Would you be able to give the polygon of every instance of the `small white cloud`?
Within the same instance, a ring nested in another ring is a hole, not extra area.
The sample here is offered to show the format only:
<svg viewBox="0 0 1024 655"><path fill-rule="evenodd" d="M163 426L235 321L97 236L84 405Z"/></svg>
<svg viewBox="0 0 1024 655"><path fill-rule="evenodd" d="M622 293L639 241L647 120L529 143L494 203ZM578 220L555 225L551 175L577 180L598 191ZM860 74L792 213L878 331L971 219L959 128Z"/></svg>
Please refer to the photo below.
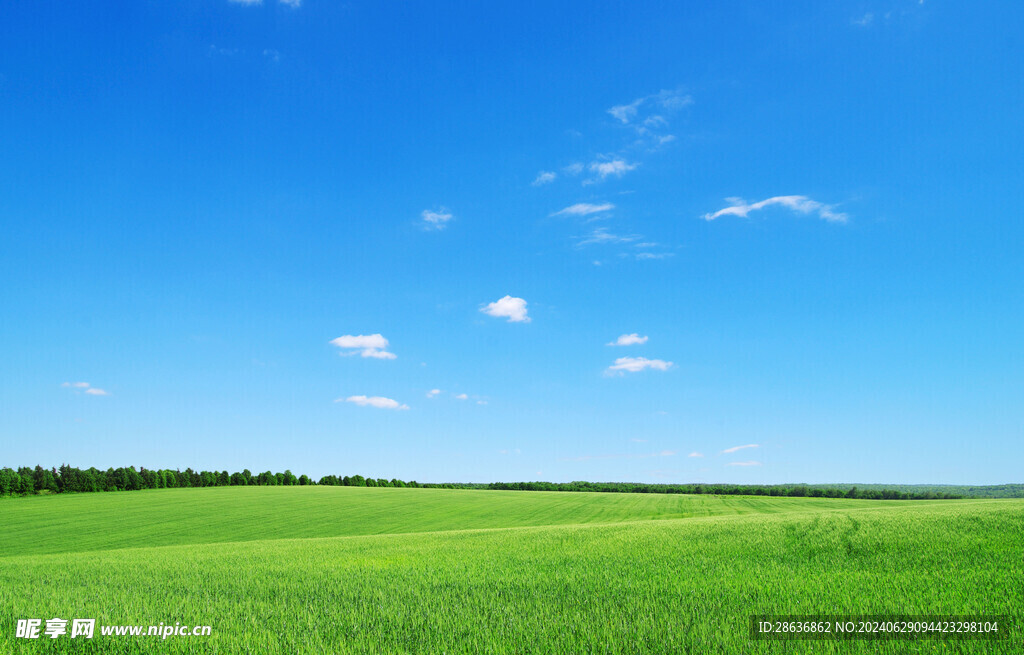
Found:
<svg viewBox="0 0 1024 655"><path fill-rule="evenodd" d="M527 313L527 302L521 298L506 295L502 298L483 307L480 311L494 317L504 317L508 318L508 322L530 322L531 320Z"/></svg>
<svg viewBox="0 0 1024 655"><path fill-rule="evenodd" d="M430 230L444 230L448 223L454 216L445 208L443 207L436 211L430 210L423 210L421 213L422 220L424 221L424 228Z"/></svg>
<svg viewBox="0 0 1024 655"><path fill-rule="evenodd" d="M731 466L761 466L761 462L757 461L744 461L742 462L730 462L726 465Z"/></svg>
<svg viewBox="0 0 1024 655"><path fill-rule="evenodd" d="M399 410L409 410L408 406L393 399L378 396L368 397L364 395L357 395L348 397L344 399L339 398L334 402L346 402L355 404L361 406L367 406L380 409Z"/></svg>
<svg viewBox="0 0 1024 655"><path fill-rule="evenodd" d="M659 253L643 252L639 252L634 255L636 260L644 261L645 260L655 260L666 259L674 256L674 253Z"/></svg>
<svg viewBox="0 0 1024 655"><path fill-rule="evenodd" d="M624 334L620 336L614 341L607 344L609 346L621 346L638 345L646 343L650 337L646 336L641 336L637 333L633 333L631 334Z"/></svg>
<svg viewBox="0 0 1024 655"><path fill-rule="evenodd" d="M386 359L392 360L397 358L396 354L386 351L389 341L379 333L370 335L344 335L330 341L331 344L348 351L341 354L346 356L358 354L365 358Z"/></svg>
<svg viewBox="0 0 1024 655"><path fill-rule="evenodd" d="M455 395L455 398L459 400L466 400L470 397L465 393L463 393Z"/></svg>
<svg viewBox="0 0 1024 655"><path fill-rule="evenodd" d="M579 162L575 162L566 166L562 169L563 173L567 175L576 176L580 175L583 172L584 168L583 164Z"/></svg>
<svg viewBox="0 0 1024 655"><path fill-rule="evenodd" d="M614 159L614 160L602 162L597 161L593 162L589 165L589 170L597 175L599 180L603 180L609 176L622 177L625 173L634 170L639 164L631 164L621 159Z"/></svg>
<svg viewBox="0 0 1024 655"><path fill-rule="evenodd" d="M302 0L279 0L281 4L289 6L293 8L297 8L301 6Z"/></svg>
<svg viewBox="0 0 1024 655"><path fill-rule="evenodd" d="M864 27L868 26L873 22L874 16L870 11L858 19L854 19L851 21L853 25Z"/></svg>
<svg viewBox="0 0 1024 655"><path fill-rule="evenodd" d="M488 403L488 401L484 400L477 400L476 403L478 405L487 405Z"/></svg>
<svg viewBox="0 0 1024 655"><path fill-rule="evenodd" d="M701 453L696 451L692 451L688 456L688 457L695 458L699 458L705 456Z"/></svg>
<svg viewBox="0 0 1024 655"><path fill-rule="evenodd" d="M722 451L723 454L727 454L736 452L744 449L757 448L760 446L757 444L746 444L748 445L743 445L731 447L726 449Z"/></svg>
<svg viewBox="0 0 1024 655"><path fill-rule="evenodd" d="M609 232L607 228L603 227L598 227L585 237L581 237L577 243L577 247L581 248L587 245L600 244L605 244L628 243L638 240L642 236L638 235L617 235Z"/></svg>
<svg viewBox="0 0 1024 655"><path fill-rule="evenodd" d="M66 388L70 387L71 388L80 388L84 389L89 387L91 385L86 382L64 382L61 386Z"/></svg>
<svg viewBox="0 0 1024 655"><path fill-rule="evenodd" d="M597 213L610 211L616 207L611 203L594 204L588 203L577 203L551 214L551 216L569 215L574 216L584 216Z"/></svg>
<svg viewBox="0 0 1024 655"><path fill-rule="evenodd" d="M547 184L553 182L557 178L557 174L555 172L547 171L541 171L532 183L533 186L539 186Z"/></svg>
<svg viewBox="0 0 1024 655"><path fill-rule="evenodd" d="M607 112L624 124L629 123L637 114L639 106L645 102L646 98L639 98L628 104L613 106Z"/></svg>
<svg viewBox="0 0 1024 655"><path fill-rule="evenodd" d="M703 218L708 221L712 221L722 216L736 216L746 218L751 211L756 211L774 205L779 205L801 214L809 214L816 213L819 218L831 222L845 223L848 217L845 213L834 212L834 205L828 205L800 195L792 195L790 196L777 196L753 203L747 203L739 198L726 198L730 206L711 213L704 214Z"/></svg>
<svg viewBox="0 0 1024 655"><path fill-rule="evenodd" d="M108 392L102 389L92 387L85 390L85 394L100 396L105 396L110 395Z"/></svg>
<svg viewBox="0 0 1024 655"><path fill-rule="evenodd" d="M426 397L429 398L434 398L443 392L439 389L434 388L427 392Z"/></svg>
<svg viewBox="0 0 1024 655"><path fill-rule="evenodd" d="M622 357L616 359L613 365L609 366L606 370L606 374L623 374L626 372L637 372L647 369L666 371L672 367L674 363L658 359L649 359L642 357Z"/></svg>

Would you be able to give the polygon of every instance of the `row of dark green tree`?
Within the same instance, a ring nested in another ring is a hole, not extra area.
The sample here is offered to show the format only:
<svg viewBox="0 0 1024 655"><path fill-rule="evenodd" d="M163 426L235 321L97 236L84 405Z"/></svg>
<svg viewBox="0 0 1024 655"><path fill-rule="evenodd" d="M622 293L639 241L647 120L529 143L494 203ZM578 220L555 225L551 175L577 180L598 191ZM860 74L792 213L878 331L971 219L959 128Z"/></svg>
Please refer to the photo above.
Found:
<svg viewBox="0 0 1024 655"><path fill-rule="evenodd" d="M59 468L45 469L38 465L34 468L0 468L0 495L20 495L38 493L72 493L150 489L225 486L301 486L318 484L304 474L296 477L290 470L276 473L270 471L254 474L247 469L241 472L178 470L123 467L100 470L95 468L81 469L65 465ZM319 484L355 486L418 486L415 482L405 483L399 480L386 480L356 476L340 478L332 475L321 478Z"/></svg>
<svg viewBox="0 0 1024 655"><path fill-rule="evenodd" d="M790 484L774 485L695 484L668 484L622 483L617 482L597 483L582 481L565 483L535 482L489 483L485 488L507 490L635 493L688 494L743 495L803 497L852 498L888 500L945 499L961 498L961 495L932 490L914 491L875 488L861 489L855 486L847 487L823 485Z"/></svg>
<svg viewBox="0 0 1024 655"><path fill-rule="evenodd" d="M372 477L327 475L315 481L305 475L296 476L289 470L276 473L269 471L253 475L247 468L241 472L152 469L128 467L110 468L105 471L94 468L84 469L63 465L59 468L45 469L40 467L0 468L0 495L20 495L38 493L72 493L189 487L325 485L329 486L443 488L535 491L738 495L883 499L947 499L960 498L964 495L942 490L904 487L898 489L845 487L840 485L810 485L798 484L776 485L603 483L580 481L565 483L538 482L454 483L422 483Z"/></svg>

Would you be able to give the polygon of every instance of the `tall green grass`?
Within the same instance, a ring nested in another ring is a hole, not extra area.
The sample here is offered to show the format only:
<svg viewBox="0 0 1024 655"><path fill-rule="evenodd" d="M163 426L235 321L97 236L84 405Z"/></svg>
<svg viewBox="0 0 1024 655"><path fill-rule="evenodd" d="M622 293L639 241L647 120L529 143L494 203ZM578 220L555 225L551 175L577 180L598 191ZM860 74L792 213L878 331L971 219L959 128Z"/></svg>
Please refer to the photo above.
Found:
<svg viewBox="0 0 1024 655"><path fill-rule="evenodd" d="M287 539L0 557L0 652L193 653L582 653L1018 653L1024 651L1024 501L976 501L833 506L800 503L787 512L732 514L687 518L570 525L327 538ZM748 640L748 616L763 613L811 613L1010 614L1016 626L1010 641L833 642L756 642ZM90 617L109 624L189 623L213 625L213 636L168 639L117 637L26 641L13 639L16 618ZM538 494L519 494L523 502Z"/></svg>

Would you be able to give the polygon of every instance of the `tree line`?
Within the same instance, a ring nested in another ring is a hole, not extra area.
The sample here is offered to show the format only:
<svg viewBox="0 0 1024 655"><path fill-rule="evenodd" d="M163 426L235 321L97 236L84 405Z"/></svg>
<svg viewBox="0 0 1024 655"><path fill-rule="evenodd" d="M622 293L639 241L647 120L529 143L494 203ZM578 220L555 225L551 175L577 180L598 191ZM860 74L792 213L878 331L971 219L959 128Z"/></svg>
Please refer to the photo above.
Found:
<svg viewBox="0 0 1024 655"><path fill-rule="evenodd" d="M473 489L531 491L688 494L743 495L874 499L883 500L950 499L983 495L979 493L965 494L963 488L898 486L894 488L881 488L878 484L860 488L856 486L791 484L771 485L704 484L695 483L663 484L576 481L566 483L536 482L452 483L421 483L356 475L326 475L315 481L306 475L295 476L290 470L276 473L270 471L254 474L247 469L241 472L152 469L128 467L110 468L105 471L94 468L82 469L64 465L58 468L46 469L37 467L0 468L0 495L20 495L44 493L74 493L173 488L231 486L304 486L313 485L332 486ZM985 487L972 487L977 491Z"/></svg>

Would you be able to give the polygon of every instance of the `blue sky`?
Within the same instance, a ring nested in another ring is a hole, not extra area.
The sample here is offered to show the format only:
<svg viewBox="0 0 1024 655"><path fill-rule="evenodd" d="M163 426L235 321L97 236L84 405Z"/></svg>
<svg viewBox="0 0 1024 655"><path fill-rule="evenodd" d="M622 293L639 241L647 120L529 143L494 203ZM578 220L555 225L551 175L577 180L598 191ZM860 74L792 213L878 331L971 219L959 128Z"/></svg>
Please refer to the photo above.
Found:
<svg viewBox="0 0 1024 655"><path fill-rule="evenodd" d="M4 465L135 466L374 475L426 481L557 480L976 483L1019 482L1024 450L1024 266L1021 262L1024 116L1023 4L901 0L768 3L442 3L157 1L71 4L43 0L6 7L0 30L0 431Z"/></svg>

